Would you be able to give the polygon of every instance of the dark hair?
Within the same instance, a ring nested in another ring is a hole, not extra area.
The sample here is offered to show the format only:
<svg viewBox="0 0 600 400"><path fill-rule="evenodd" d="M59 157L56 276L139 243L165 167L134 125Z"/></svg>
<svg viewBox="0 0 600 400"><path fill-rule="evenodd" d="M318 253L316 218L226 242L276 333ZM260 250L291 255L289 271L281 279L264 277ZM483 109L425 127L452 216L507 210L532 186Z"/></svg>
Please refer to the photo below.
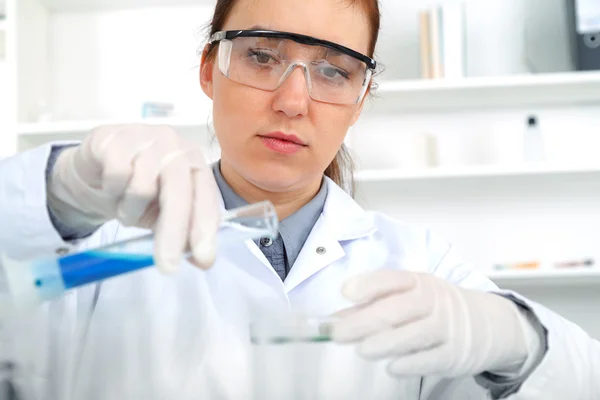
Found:
<svg viewBox="0 0 600 400"><path fill-rule="evenodd" d="M354 163L348 148L343 143L334 159L323 173L338 185L350 193L354 193L354 180L353 176L354 168ZM378 39L381 23L381 17L379 5L379 0L342 0L350 6L360 5L368 16L371 30L371 38L368 52L368 56L373 58L375 49ZM217 0L213 17L208 27L209 36L223 29L223 27L237 0ZM206 55L206 59L214 59L215 55L215 45L208 47Z"/></svg>

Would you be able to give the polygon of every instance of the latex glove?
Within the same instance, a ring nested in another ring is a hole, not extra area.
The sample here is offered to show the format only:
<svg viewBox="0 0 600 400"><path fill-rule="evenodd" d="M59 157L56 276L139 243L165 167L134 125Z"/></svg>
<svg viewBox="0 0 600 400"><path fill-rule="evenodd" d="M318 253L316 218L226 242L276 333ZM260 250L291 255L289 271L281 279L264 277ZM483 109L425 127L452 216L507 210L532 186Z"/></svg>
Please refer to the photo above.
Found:
<svg viewBox="0 0 600 400"><path fill-rule="evenodd" d="M340 318L332 327L332 338L339 343L356 343L359 354L369 359L390 359L388 370L392 375L405 376L417 376L436 375L446 377L473 376L486 371L518 370L528 358L528 345L525 330L533 328L525 326L526 320L520 316L520 311L513 302L495 294L460 288L434 276L397 270L382 269L364 276L350 279L343 287L343 294L352 301L360 304L337 314Z"/></svg>
<svg viewBox="0 0 600 400"><path fill-rule="evenodd" d="M94 129L79 146L63 150L56 161L47 190L49 205L60 220L73 228L98 226L109 220L116 219L125 225L153 229L155 233L155 262L162 272L171 272L176 270L186 249L190 248L196 264L207 269L215 259L215 240L220 218L217 196L218 190L211 170L206 164L202 150L197 144L187 140L168 126L133 124L129 125L104 126Z"/></svg>

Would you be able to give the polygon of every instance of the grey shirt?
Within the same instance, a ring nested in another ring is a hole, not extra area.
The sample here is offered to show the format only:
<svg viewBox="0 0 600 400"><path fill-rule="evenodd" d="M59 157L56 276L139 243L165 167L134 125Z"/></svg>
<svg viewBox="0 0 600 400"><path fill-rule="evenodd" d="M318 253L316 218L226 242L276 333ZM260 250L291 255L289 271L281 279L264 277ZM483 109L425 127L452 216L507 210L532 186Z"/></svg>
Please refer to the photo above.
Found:
<svg viewBox="0 0 600 400"><path fill-rule="evenodd" d="M327 184L323 180L319 191L314 198L300 209L279 223L279 233L276 239L264 238L255 242L283 281L286 278L307 238L323 209L327 195ZM225 208L230 209L249 204L235 192L223 178L220 169L220 162L213 164L213 172L224 201Z"/></svg>

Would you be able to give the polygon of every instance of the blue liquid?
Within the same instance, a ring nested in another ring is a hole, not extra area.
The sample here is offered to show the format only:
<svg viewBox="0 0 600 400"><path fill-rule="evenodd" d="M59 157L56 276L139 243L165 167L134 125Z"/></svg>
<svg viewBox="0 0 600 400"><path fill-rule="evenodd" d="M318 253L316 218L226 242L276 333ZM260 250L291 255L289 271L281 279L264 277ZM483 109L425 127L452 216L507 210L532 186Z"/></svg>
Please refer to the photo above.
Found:
<svg viewBox="0 0 600 400"><path fill-rule="evenodd" d="M70 289L116 276L131 272L154 265L154 259L151 255L126 253L119 253L107 252L99 250L75 254L61 258L58 261L64 283L66 289ZM42 282L36 282L36 286L41 286Z"/></svg>
<svg viewBox="0 0 600 400"><path fill-rule="evenodd" d="M114 244L106 247L74 254L51 260L45 259L38 263L33 263L33 275L35 279L33 283L45 297L49 298L58 295L64 291L149 267L154 266L152 234ZM249 229L243 230L239 228L225 226L219 229L218 238L221 244L235 243L250 238L258 236L257 231Z"/></svg>

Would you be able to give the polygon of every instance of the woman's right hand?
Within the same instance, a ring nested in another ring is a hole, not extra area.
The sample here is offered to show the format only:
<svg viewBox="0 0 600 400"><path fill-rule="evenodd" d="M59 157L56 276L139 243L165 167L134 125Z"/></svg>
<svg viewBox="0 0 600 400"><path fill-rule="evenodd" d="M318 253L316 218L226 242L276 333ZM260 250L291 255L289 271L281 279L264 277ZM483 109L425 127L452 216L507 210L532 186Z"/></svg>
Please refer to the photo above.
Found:
<svg viewBox="0 0 600 400"><path fill-rule="evenodd" d="M218 192L212 171L206 164L201 147L183 137L168 126L133 124L97 127L78 146L63 150L58 157L47 189L49 206L61 221L72 227L95 227L115 218L124 225L152 229L155 233L155 262L162 272L172 272L178 267L186 248L190 248L196 265L206 269L214 262L216 245L215 241L220 219Z"/></svg>

